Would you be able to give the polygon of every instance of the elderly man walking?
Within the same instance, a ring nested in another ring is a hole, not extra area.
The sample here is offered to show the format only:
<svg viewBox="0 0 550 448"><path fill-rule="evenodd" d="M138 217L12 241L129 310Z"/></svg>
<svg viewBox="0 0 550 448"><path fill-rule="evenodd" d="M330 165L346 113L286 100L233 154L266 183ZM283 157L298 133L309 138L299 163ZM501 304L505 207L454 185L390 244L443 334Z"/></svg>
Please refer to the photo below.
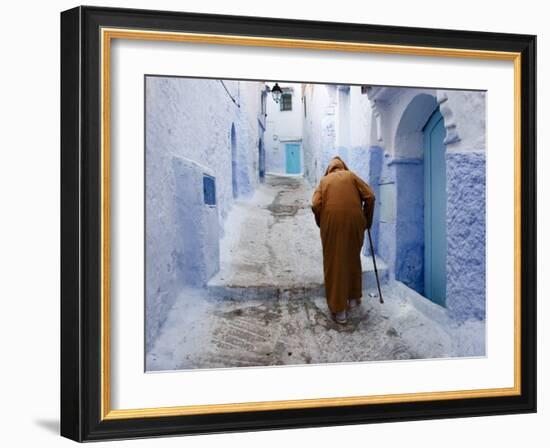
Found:
<svg viewBox="0 0 550 448"><path fill-rule="evenodd" d="M320 230L323 252L323 264L326 299L333 318L338 323L343 324L347 322L347 311L359 305L362 297L362 271L360 254L364 239L364 231L371 228L374 209L375 196L368 184L347 168L343 160L336 156L330 162L325 173L314 192L312 200L312 210Z"/></svg>

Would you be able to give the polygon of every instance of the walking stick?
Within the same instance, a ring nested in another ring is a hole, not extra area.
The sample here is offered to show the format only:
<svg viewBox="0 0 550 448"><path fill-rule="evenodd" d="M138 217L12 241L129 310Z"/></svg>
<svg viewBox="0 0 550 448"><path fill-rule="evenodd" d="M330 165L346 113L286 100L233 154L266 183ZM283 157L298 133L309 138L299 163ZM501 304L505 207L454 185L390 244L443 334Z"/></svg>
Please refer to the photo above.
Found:
<svg viewBox="0 0 550 448"><path fill-rule="evenodd" d="M380 283L377 269L374 251L370 228L367 228L369 241L370 245L371 255L372 253L373 262L375 273L377 284L379 294L380 302L380 303L384 303L381 291Z"/></svg>

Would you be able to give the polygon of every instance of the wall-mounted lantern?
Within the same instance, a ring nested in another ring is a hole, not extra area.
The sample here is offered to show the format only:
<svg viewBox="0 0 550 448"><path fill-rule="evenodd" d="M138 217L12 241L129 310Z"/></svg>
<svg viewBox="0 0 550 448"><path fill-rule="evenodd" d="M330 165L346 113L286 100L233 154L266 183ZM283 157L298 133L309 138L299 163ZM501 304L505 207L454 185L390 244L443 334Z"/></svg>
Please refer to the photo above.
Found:
<svg viewBox="0 0 550 448"><path fill-rule="evenodd" d="M275 83L275 84L271 90L273 100L278 104L280 102L282 95L282 90L278 84L279 83Z"/></svg>

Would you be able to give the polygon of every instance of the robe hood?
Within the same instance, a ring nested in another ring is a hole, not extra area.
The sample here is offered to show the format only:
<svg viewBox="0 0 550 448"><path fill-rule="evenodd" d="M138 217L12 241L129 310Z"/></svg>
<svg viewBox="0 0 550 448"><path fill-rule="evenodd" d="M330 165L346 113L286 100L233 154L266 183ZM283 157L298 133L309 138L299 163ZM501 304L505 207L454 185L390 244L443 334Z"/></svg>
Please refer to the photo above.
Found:
<svg viewBox="0 0 550 448"><path fill-rule="evenodd" d="M340 157L336 156L330 161L325 173L325 176L335 171L340 170L349 170L345 163L344 162Z"/></svg>

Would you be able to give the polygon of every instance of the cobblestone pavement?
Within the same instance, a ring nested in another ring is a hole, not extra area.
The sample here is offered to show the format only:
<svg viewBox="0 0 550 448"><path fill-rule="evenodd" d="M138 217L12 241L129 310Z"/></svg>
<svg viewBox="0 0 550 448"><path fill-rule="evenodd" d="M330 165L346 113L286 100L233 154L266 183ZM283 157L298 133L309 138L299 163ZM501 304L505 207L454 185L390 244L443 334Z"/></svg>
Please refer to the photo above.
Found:
<svg viewBox="0 0 550 448"><path fill-rule="evenodd" d="M459 325L451 321L439 307L426 300L399 282L391 282L383 287L384 304L366 294L360 308L351 312L347 324L337 324L329 317L324 297L307 297L301 293L285 292L272 300L258 299L235 300L224 298L208 298L200 291L187 291L182 293L152 350L147 357L147 370L161 370L302 364L418 359L464 356L480 356L484 354L484 345L478 341L483 339L484 325L474 321ZM428 313L421 311L426 306Z"/></svg>

